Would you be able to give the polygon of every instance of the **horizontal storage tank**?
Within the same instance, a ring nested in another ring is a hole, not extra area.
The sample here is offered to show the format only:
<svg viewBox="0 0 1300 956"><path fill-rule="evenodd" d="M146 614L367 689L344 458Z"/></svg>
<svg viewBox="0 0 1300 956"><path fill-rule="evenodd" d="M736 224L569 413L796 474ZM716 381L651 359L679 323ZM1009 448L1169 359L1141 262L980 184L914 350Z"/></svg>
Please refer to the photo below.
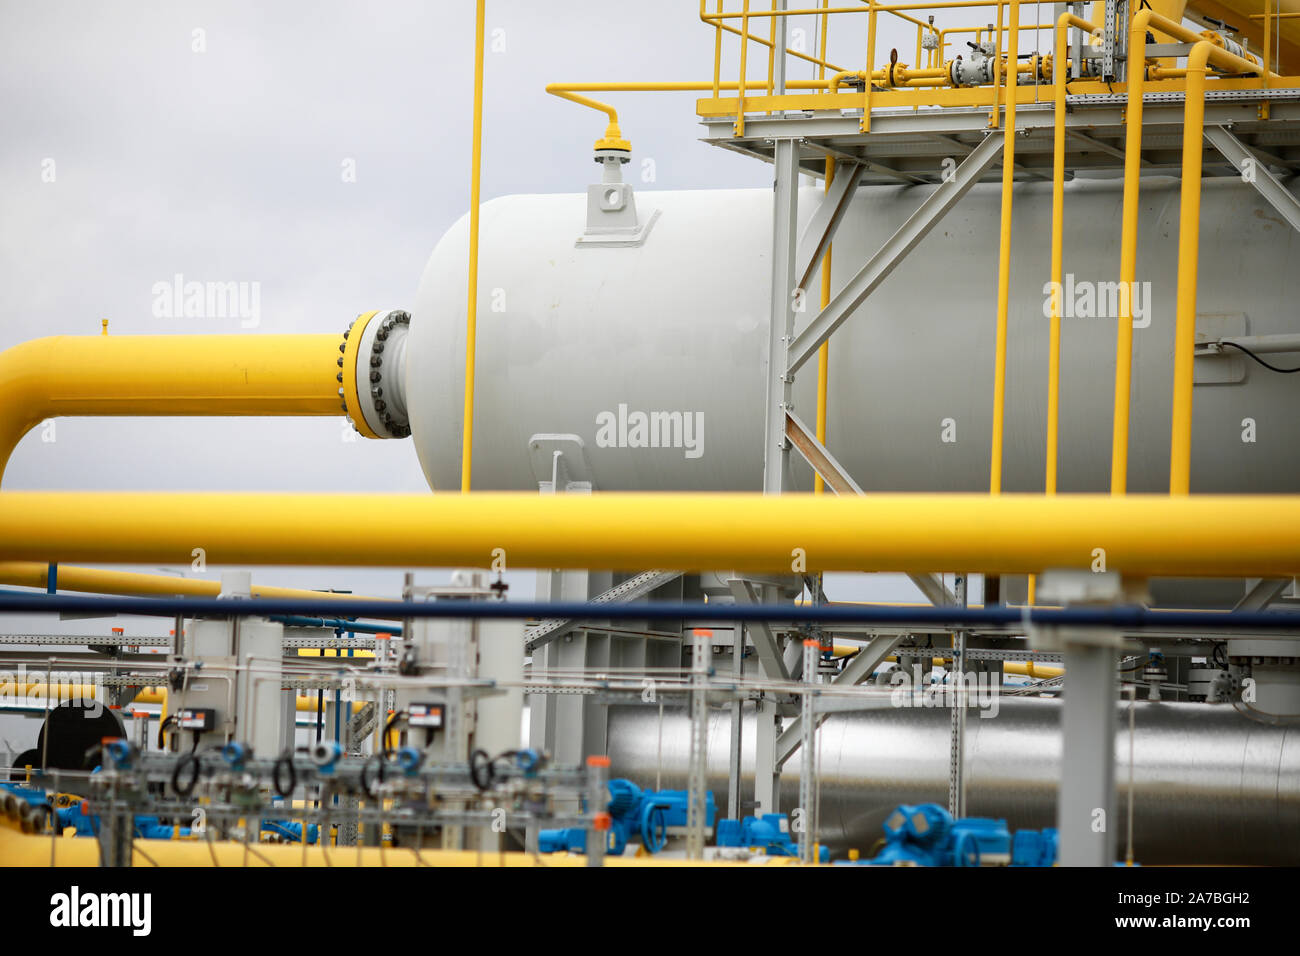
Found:
<svg viewBox="0 0 1300 956"><path fill-rule="evenodd" d="M1143 864L1300 864L1300 728L1262 724L1236 713L1230 705L1138 703L1134 742L1134 844L1136 861ZM883 834L882 821L899 803L948 802L950 712L947 707L884 708L827 717L818 732L821 840L838 851L857 847L866 856ZM1060 705L1057 701L1001 698L996 718L980 719L973 710L966 723L966 774L969 815L1005 819L1011 829L1055 827L1057 782L1061 777ZM658 706L610 706L607 739L612 773L648 787L683 788L687 785L691 725L683 710L665 712L661 737ZM708 725L709 784L723 814L726 810L730 721L729 710L711 710ZM1122 706L1116 739L1117 845L1122 856L1126 847L1129 757L1127 704ZM800 753L796 750L782 772L780 812L788 812L799 803ZM748 715L742 731L742 794L753 793L754 721Z"/></svg>
<svg viewBox="0 0 1300 956"><path fill-rule="evenodd" d="M640 221L659 211L643 245L611 248L577 245L586 223L587 195L529 195L500 198L482 206L473 477L475 489L531 489L550 472L528 448L534 434L574 434L581 438L591 479L598 490L758 490L761 480L772 193L755 190L638 193ZM993 382L1000 186L975 186L831 340L828 446L865 489L897 491L987 491ZM1218 334L1297 332L1293 303L1300 298L1300 239L1247 183L1215 178L1204 183L1198 309L1203 327ZM1197 359L1198 377L1241 380L1195 386L1193 492L1300 492L1300 416L1296 415L1297 377L1273 374L1238 354ZM443 237L426 268L413 312L406 381L413 435L424 470L435 491L459 488L468 224L463 220ZM1150 324L1135 331L1129 491L1167 492L1172 378L1179 184L1162 176L1142 184L1137 304ZM1044 482L1048 349L1045 284L1049 278L1050 182L1015 186L1004 489L1039 492ZM1060 491L1102 491L1109 487L1116 323L1113 316L1063 318ZM1077 179L1066 186L1065 262L1076 312L1088 312L1086 284L1118 281L1122 181ZM835 241L833 278L837 289L919 205L930 187L862 187ZM815 417L816 361L799 371L795 411L811 425ZM638 447L637 413L662 426L662 447ZM822 195L820 187L800 191L801 219L806 222ZM800 330L816 312L820 282L814 278ZM1300 355L1271 355L1274 365L1300 365ZM798 462L798 487L811 488L811 471Z"/></svg>

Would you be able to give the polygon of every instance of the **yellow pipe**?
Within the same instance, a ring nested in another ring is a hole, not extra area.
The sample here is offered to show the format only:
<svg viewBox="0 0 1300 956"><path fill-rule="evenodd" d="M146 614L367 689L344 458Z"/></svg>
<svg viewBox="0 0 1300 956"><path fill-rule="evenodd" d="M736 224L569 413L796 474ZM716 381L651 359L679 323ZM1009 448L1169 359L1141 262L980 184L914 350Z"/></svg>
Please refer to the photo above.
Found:
<svg viewBox="0 0 1300 956"><path fill-rule="evenodd" d="M340 336L331 334L259 335L59 336L31 340L0 353L0 476L15 446L28 431L50 417L69 416L325 416L342 414L337 381Z"/></svg>
<svg viewBox="0 0 1300 956"><path fill-rule="evenodd" d="M1092 24L1067 12L1061 15L1056 26L1055 51L1059 62L1053 61L1054 101L1052 222L1051 253L1051 313L1049 331L1049 361L1045 479L1045 494L1056 495L1058 481L1061 305L1063 259L1066 88L1068 59L1068 27L1073 26L1091 33L1095 28ZM1028 582L1027 603L1032 607L1036 602L1036 576L1030 575Z"/></svg>
<svg viewBox="0 0 1300 956"><path fill-rule="evenodd" d="M466 357L463 406L461 488L462 493L469 492L471 485L473 440L478 268L479 238L484 48L485 42L485 0L476 0L476 33L471 178L466 335ZM612 125L617 120L610 109Z"/></svg>
<svg viewBox="0 0 1300 956"><path fill-rule="evenodd" d="M1000 230L997 317L996 329L990 489L991 494L1000 494L1002 485L1003 448L1010 269L1016 116L1016 99L1015 92L1017 72L1013 69L1002 74L1009 78L1010 94L1007 98L1002 163L1001 223ZM1008 41L1009 62L1015 65L1018 48L1019 0L1011 0L1009 12L1010 26ZM994 82L995 95L1001 84ZM999 5L999 24L1002 9ZM998 109L995 97L995 116Z"/></svg>
<svg viewBox="0 0 1300 956"><path fill-rule="evenodd" d="M220 592L220 582L216 581L73 566L57 565L55 577L57 589L79 592L124 595L178 595L216 597ZM48 585L48 563L34 562L0 562L0 584L45 589ZM253 596L264 598L310 598L341 602L387 600L379 597L295 588L253 585L251 589Z"/></svg>
<svg viewBox="0 0 1300 956"><path fill-rule="evenodd" d="M1187 61L1182 176L1180 207L1178 270L1170 463L1170 494L1187 495L1190 489L1193 389L1193 365L1197 292L1203 135L1204 129L1205 79L1208 64L1212 63L1223 71L1245 73L1258 71L1258 65L1229 53L1209 40L1197 41Z"/></svg>
<svg viewBox="0 0 1300 956"><path fill-rule="evenodd" d="M135 563L171 562L189 555L194 541L203 541L212 563L410 567L484 567L496 548L504 548L515 567L629 570L658 567L704 570L723 567L788 574L792 559L803 557L809 572L838 570L926 572L962 566L988 573L1034 573L1053 567L1090 567L1103 548L1108 569L1134 574L1283 577L1300 573L1300 496L1168 496L900 494L842 497L803 495L631 493L541 497L524 493L466 495L71 492L11 492L0 494L0 560L56 560ZM365 535L339 536L337 526L351 514L399 515L401 520L372 522Z"/></svg>
<svg viewBox="0 0 1300 956"><path fill-rule="evenodd" d="M132 845L134 866L147 868L155 864L161 867L329 867L503 867L583 867L588 864L584 855L561 853L540 856L521 852L497 853L493 852L375 847L325 847L288 843L257 843L251 853L243 842L193 838L169 840L134 840ZM0 818L0 866L37 867L98 867L100 846L94 838L22 834L11 821ZM606 856L605 866L666 868L696 866L717 868L756 865L748 862L700 861L650 856ZM761 865L774 866L798 865L797 858L771 856L762 858Z"/></svg>
<svg viewBox="0 0 1300 956"><path fill-rule="evenodd" d="M815 429L817 440L825 447L827 430L827 395L829 368L829 342L824 342L819 349L818 358L818 385ZM821 267L821 285L820 308L825 309L830 302L831 292L832 246L828 243ZM834 177L834 160L828 156L825 161L825 190L829 193ZM814 493L819 495L824 493L824 479L820 473L814 473Z"/></svg>
<svg viewBox="0 0 1300 956"><path fill-rule="evenodd" d="M1020 675L1042 680L1051 679L1063 676L1065 672L1064 667L1036 664L1032 661L1020 662L1006 661L1003 665L1003 672L1007 674Z"/></svg>

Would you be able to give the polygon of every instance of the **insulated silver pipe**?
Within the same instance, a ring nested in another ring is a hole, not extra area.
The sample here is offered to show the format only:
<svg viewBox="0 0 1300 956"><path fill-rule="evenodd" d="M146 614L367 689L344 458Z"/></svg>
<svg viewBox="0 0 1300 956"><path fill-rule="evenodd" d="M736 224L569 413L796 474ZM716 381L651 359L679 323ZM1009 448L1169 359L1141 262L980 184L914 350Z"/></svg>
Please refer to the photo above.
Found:
<svg viewBox="0 0 1300 956"><path fill-rule="evenodd" d="M1137 703L1134 746L1134 859L1141 864L1300 864L1300 724L1278 728L1238 715L1228 704ZM820 839L835 852L856 846L867 857L881 836L884 817L899 803L947 802L950 711L945 707L880 709L828 716L819 731ZM969 815L1005 819L1012 830L1055 826L1057 782L1060 776L1060 702L1002 698L996 716L983 718L976 709L968 716L965 747ZM683 711L665 711L660 758L658 707L610 706L607 749L612 763L611 774L652 788L662 762L662 787L685 789L689 751L689 722ZM708 734L709 786L726 814L730 710L710 710ZM1124 852L1129 772L1128 703L1123 703L1116 740L1117 818L1107 822L1118 831L1121 858ZM743 731L743 796L753 794L754 730L752 712L746 715ZM798 800L799 759L794 754L782 773L781 810L788 813Z"/></svg>

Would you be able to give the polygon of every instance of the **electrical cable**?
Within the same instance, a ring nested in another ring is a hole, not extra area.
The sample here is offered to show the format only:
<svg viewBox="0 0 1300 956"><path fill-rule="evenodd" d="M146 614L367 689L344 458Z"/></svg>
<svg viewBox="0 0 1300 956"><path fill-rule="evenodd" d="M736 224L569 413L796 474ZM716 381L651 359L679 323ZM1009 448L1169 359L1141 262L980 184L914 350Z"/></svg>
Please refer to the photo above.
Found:
<svg viewBox="0 0 1300 956"><path fill-rule="evenodd" d="M469 773L471 781L480 792L484 792L491 788L494 776L493 769L493 761L489 756L487 752L481 749L476 749L470 754L469 765ZM481 771L487 772L485 777L480 776Z"/></svg>
<svg viewBox="0 0 1300 956"><path fill-rule="evenodd" d="M178 761L171 774L171 785L174 792L183 799L188 798L192 793L200 775L201 767L200 758L192 752L185 755ZM188 782L183 788L180 783L182 769L188 765L192 765L193 769Z"/></svg>
<svg viewBox="0 0 1300 956"><path fill-rule="evenodd" d="M1285 374L1290 374L1300 372L1300 367L1286 368L1282 368L1272 365L1248 348L1235 342L1225 340L1218 343L1221 348L1226 347L1234 348L1242 352L1259 364L1268 369L1275 372Z"/></svg>
<svg viewBox="0 0 1300 956"><path fill-rule="evenodd" d="M173 713L162 719L159 724L157 736L157 748L160 750L165 750L165 741L164 732L166 727L177 719L177 715Z"/></svg>
<svg viewBox="0 0 1300 956"><path fill-rule="evenodd" d="M297 773L294 765L292 752L288 752L277 759L273 765L272 776L272 781L275 792L281 797L290 798L296 788L297 782ZM287 766L289 773L289 781L286 787L281 785L281 768Z"/></svg>

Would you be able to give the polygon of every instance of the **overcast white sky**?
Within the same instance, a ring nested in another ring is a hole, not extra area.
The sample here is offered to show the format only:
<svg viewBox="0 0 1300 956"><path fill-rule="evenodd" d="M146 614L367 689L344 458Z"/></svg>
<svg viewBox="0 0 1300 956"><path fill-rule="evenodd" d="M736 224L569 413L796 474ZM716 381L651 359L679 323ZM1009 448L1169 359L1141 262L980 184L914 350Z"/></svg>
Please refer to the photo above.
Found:
<svg viewBox="0 0 1300 956"><path fill-rule="evenodd" d="M409 305L430 249L468 206L474 9L473 1L29 3L5 0L0 10L0 268L0 349L49 334L98 334L102 317L110 320L110 333L240 333L240 319L155 318L153 286L181 273L187 280L259 283L261 324L250 333L338 332L361 310ZM589 145L603 130L603 116L544 94L552 81L711 79L714 33L699 22L696 1L624 2L489 0L482 199L513 193L582 191L594 174ZM53 443L34 431L16 449L3 480L7 489L327 490L409 492L427 489L410 441L350 441L337 419L159 419L59 419ZM698 143L700 131L689 94L612 94L637 155L655 159L657 181L638 190L770 185L770 166ZM401 572L342 569L258 569L256 581L396 594ZM835 35L831 53L854 65L865 57L865 23ZM531 595L532 575L515 574L513 597ZM751 57L750 77L766 76L765 58ZM814 22L798 24L810 49L816 41ZM723 69L735 76L735 41ZM347 161L355 163L355 182L343 181Z"/></svg>

